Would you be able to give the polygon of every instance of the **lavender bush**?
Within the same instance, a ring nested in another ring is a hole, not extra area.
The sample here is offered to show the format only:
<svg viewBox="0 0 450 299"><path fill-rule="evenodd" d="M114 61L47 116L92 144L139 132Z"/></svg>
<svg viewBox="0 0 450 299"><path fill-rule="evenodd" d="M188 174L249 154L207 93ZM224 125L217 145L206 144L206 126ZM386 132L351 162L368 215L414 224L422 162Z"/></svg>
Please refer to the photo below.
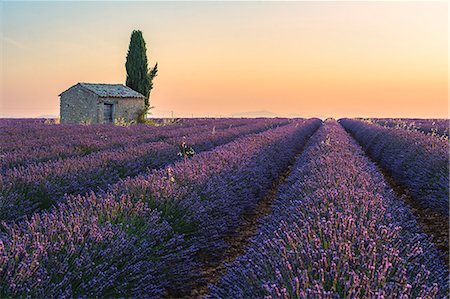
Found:
<svg viewBox="0 0 450 299"><path fill-rule="evenodd" d="M410 212L393 194L374 165L365 156L360 148L335 121L327 121L311 139L295 165L292 173L280 190L271 215L262 220L258 234L252 240L245 255L227 267L227 273L217 284L210 287L210 298L445 298L448 290L448 271L439 259L439 255L427 236L422 233Z"/></svg>
<svg viewBox="0 0 450 299"><path fill-rule="evenodd" d="M449 205L449 152L450 146L448 142L416 132L386 128L379 125L367 123L362 121L349 119L342 119L340 121L344 128L353 135L371 157L381 165L399 183L407 187L413 197L422 207L432 209L445 215L448 215Z"/></svg>
<svg viewBox="0 0 450 299"><path fill-rule="evenodd" d="M393 119L389 118L371 118L369 119L363 119L366 121L378 124L386 127L404 129L412 131L416 131L424 133L431 136L434 136L448 140L449 136L450 120L446 119L418 119L396 118Z"/></svg>

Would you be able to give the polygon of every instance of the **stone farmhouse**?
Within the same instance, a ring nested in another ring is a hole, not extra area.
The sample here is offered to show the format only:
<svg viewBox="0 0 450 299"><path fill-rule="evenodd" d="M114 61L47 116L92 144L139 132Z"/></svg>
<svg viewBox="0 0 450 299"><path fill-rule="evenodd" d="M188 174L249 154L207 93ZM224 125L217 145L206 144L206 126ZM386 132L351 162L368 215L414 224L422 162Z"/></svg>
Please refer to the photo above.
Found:
<svg viewBox="0 0 450 299"><path fill-rule="evenodd" d="M122 84L105 84L83 83L78 83L60 94L60 119L61 123L114 123L119 119L126 121L136 120L144 107L144 96L141 94Z"/></svg>

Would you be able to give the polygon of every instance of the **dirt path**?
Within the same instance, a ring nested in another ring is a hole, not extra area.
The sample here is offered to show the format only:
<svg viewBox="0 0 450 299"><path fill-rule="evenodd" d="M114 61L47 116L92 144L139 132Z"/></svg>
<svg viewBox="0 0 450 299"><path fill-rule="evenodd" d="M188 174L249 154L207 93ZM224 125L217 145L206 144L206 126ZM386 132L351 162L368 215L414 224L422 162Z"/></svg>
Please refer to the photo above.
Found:
<svg viewBox="0 0 450 299"><path fill-rule="evenodd" d="M247 214L243 215L243 222L233 235L225 237L224 240L229 244L229 248L225 252L221 261L218 265L205 267L205 268L201 270L206 279L206 284L200 285L192 291L190 296L185 298L202 298L208 294L208 284L215 284L225 272L226 269L225 264L233 262L238 257L244 254L249 241L257 232L261 219L265 216L270 214L272 209L272 203L276 198L279 187L284 183L286 179L291 173L293 165L309 142L307 142L297 154L296 154L291 163L273 183L270 189L264 197L257 205L254 210Z"/></svg>
<svg viewBox="0 0 450 299"><path fill-rule="evenodd" d="M376 164L382 174L394 191L397 197L397 198L405 200L404 201L415 217L419 225L423 232L431 236L431 240L443 255L443 260L448 268L449 264L449 218L442 214L434 211L431 209L421 207L417 202L410 194L407 188L399 184L392 178L388 172L381 168Z"/></svg>
<svg viewBox="0 0 450 299"><path fill-rule="evenodd" d="M364 150L364 146L362 148L366 155L376 166L394 192L397 198L404 201L416 219L419 226L423 232L431 236L431 240L442 254L443 255L442 260L449 267L449 217L441 214L430 209L421 207L418 203L419 201L413 198L406 187L396 182L387 170L380 166L378 162L373 159L371 155ZM353 135L347 131L348 134L361 146L357 139L353 137Z"/></svg>

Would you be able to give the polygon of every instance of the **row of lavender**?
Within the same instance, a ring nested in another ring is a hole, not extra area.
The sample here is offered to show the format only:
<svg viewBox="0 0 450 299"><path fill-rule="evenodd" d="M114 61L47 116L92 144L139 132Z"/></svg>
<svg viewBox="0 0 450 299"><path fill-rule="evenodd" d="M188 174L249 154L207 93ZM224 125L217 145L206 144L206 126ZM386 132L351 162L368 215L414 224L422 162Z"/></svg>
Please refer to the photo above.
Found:
<svg viewBox="0 0 450 299"><path fill-rule="evenodd" d="M275 126L288 124L286 119L272 120L266 119L264 120L257 120L247 125L243 125L229 128L232 121L228 120L228 125L224 128L212 131L210 126L192 127L176 130L174 136L162 142L158 141L140 144L130 148L122 148L102 151L85 156L34 164L7 170L0 178L0 219L7 220L30 214L38 209L47 208L59 201L63 200L65 194L81 194L91 191L98 191L106 188L120 179L129 176L134 176L150 168L158 168L173 162L178 158L179 146L184 140L198 152L211 149L216 146L220 145L247 134L263 131Z"/></svg>
<svg viewBox="0 0 450 299"><path fill-rule="evenodd" d="M251 119L230 119L225 118L219 119L210 118L206 119L198 118L189 119L185 118L170 122L157 122L151 126L144 124L139 124L128 126L118 126L106 124L78 125L80 124L54 124L36 123L24 120L9 122L4 119L0 119L0 143L7 149L16 150L16 145L33 146L45 146L45 144L36 144L34 139L38 139L45 143L56 139L53 138L58 138L62 141L70 142L70 135L82 135L88 137L94 132L98 134L102 134L106 136L113 136L115 132L123 131L126 132L139 132L143 130L147 130L151 127L157 128L166 125L176 125L183 126L202 125L214 123L228 122L241 123L249 123Z"/></svg>
<svg viewBox="0 0 450 299"><path fill-rule="evenodd" d="M60 120L57 118L0 118L0 127L7 125L28 125L45 124L49 125L50 124L59 124ZM174 122L180 120L179 118L150 118L153 122L158 124L162 124L170 122Z"/></svg>
<svg viewBox="0 0 450 299"><path fill-rule="evenodd" d="M183 292L202 282L201 267L221 254L226 246L223 237L233 232L240 225L242 214L253 208L270 187L272 182L291 161L295 154L320 125L321 120L313 119L305 121L296 121L291 124L241 138L208 152L203 152L184 162L180 161L171 166L120 182L104 195L96 195L71 197L48 212L33 215L30 220L4 226L4 233L0 239L0 297L19 296L46 297L134 297L157 298L168 295L177 296L190 294Z"/></svg>
<svg viewBox="0 0 450 299"><path fill-rule="evenodd" d="M51 118L0 118L0 127L2 127L6 125L28 124L38 124L51 123L55 123L57 119Z"/></svg>
<svg viewBox="0 0 450 299"><path fill-rule="evenodd" d="M86 125L70 124L63 124L47 123L39 121L39 119L0 119L0 144L13 145L18 142L22 142L26 144L33 141L27 140L31 137L47 141L46 138L52 138L57 137L62 138L67 137L72 131L78 135L82 134L89 135L94 131L103 134L109 134L120 129L125 130L130 127L125 126L122 127L118 126L99 124ZM189 124L193 123L200 124L208 123L214 120L217 121L217 119L184 119L171 122L167 122L174 124ZM148 127L147 125L136 124L131 127L136 130ZM161 125L165 124L157 122L155 126Z"/></svg>
<svg viewBox="0 0 450 299"><path fill-rule="evenodd" d="M448 142L416 132L383 127L379 125L369 123L357 120L347 119L343 119L339 121L349 133L350 132L363 147L370 156L389 172L396 182L408 188L413 198L424 208L429 208L448 216L449 204L449 152L450 146Z"/></svg>
<svg viewBox="0 0 450 299"><path fill-rule="evenodd" d="M447 279L448 271L441 262L435 248L420 230L409 210L395 197L382 176L364 154L362 150L335 121L327 121L312 138L294 167L294 171L280 190L271 215L261 221L262 225L257 235L251 242L246 254L230 265L226 274L217 285L211 286L210 298L441 298L446 296L448 290Z"/></svg>
<svg viewBox="0 0 450 299"><path fill-rule="evenodd" d="M386 127L403 129L413 131L417 131L422 132L429 135L434 136L440 137L448 140L449 136L450 120L448 119L423 119L391 118L372 118L363 120L375 123Z"/></svg>
<svg viewBox="0 0 450 299"><path fill-rule="evenodd" d="M6 129L19 131L8 140L0 143L1 158L0 165L0 173L4 173L6 169L38 162L42 162L71 157L87 155L91 153L109 149L130 147L153 141L162 141L191 132L193 127L201 130L214 128L218 130L231 127L236 127L250 124L252 120L234 120L230 119L218 120L186 120L180 123L157 127L144 125L136 125L129 127L122 127L106 125L90 126L72 125L52 126L48 125L34 126L30 125L32 130L24 130L19 126L15 125Z"/></svg>

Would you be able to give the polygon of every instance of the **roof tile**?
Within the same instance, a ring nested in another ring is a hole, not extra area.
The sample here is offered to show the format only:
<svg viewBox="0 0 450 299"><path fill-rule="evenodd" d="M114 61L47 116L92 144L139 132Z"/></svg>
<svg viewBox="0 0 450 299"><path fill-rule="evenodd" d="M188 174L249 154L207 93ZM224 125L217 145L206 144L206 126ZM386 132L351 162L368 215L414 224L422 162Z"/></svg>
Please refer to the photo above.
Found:
<svg viewBox="0 0 450 299"><path fill-rule="evenodd" d="M144 96L130 88L122 84L109 84L87 83L79 83L79 85L95 93L100 97L112 97L127 98L131 97L138 98L144 98Z"/></svg>

